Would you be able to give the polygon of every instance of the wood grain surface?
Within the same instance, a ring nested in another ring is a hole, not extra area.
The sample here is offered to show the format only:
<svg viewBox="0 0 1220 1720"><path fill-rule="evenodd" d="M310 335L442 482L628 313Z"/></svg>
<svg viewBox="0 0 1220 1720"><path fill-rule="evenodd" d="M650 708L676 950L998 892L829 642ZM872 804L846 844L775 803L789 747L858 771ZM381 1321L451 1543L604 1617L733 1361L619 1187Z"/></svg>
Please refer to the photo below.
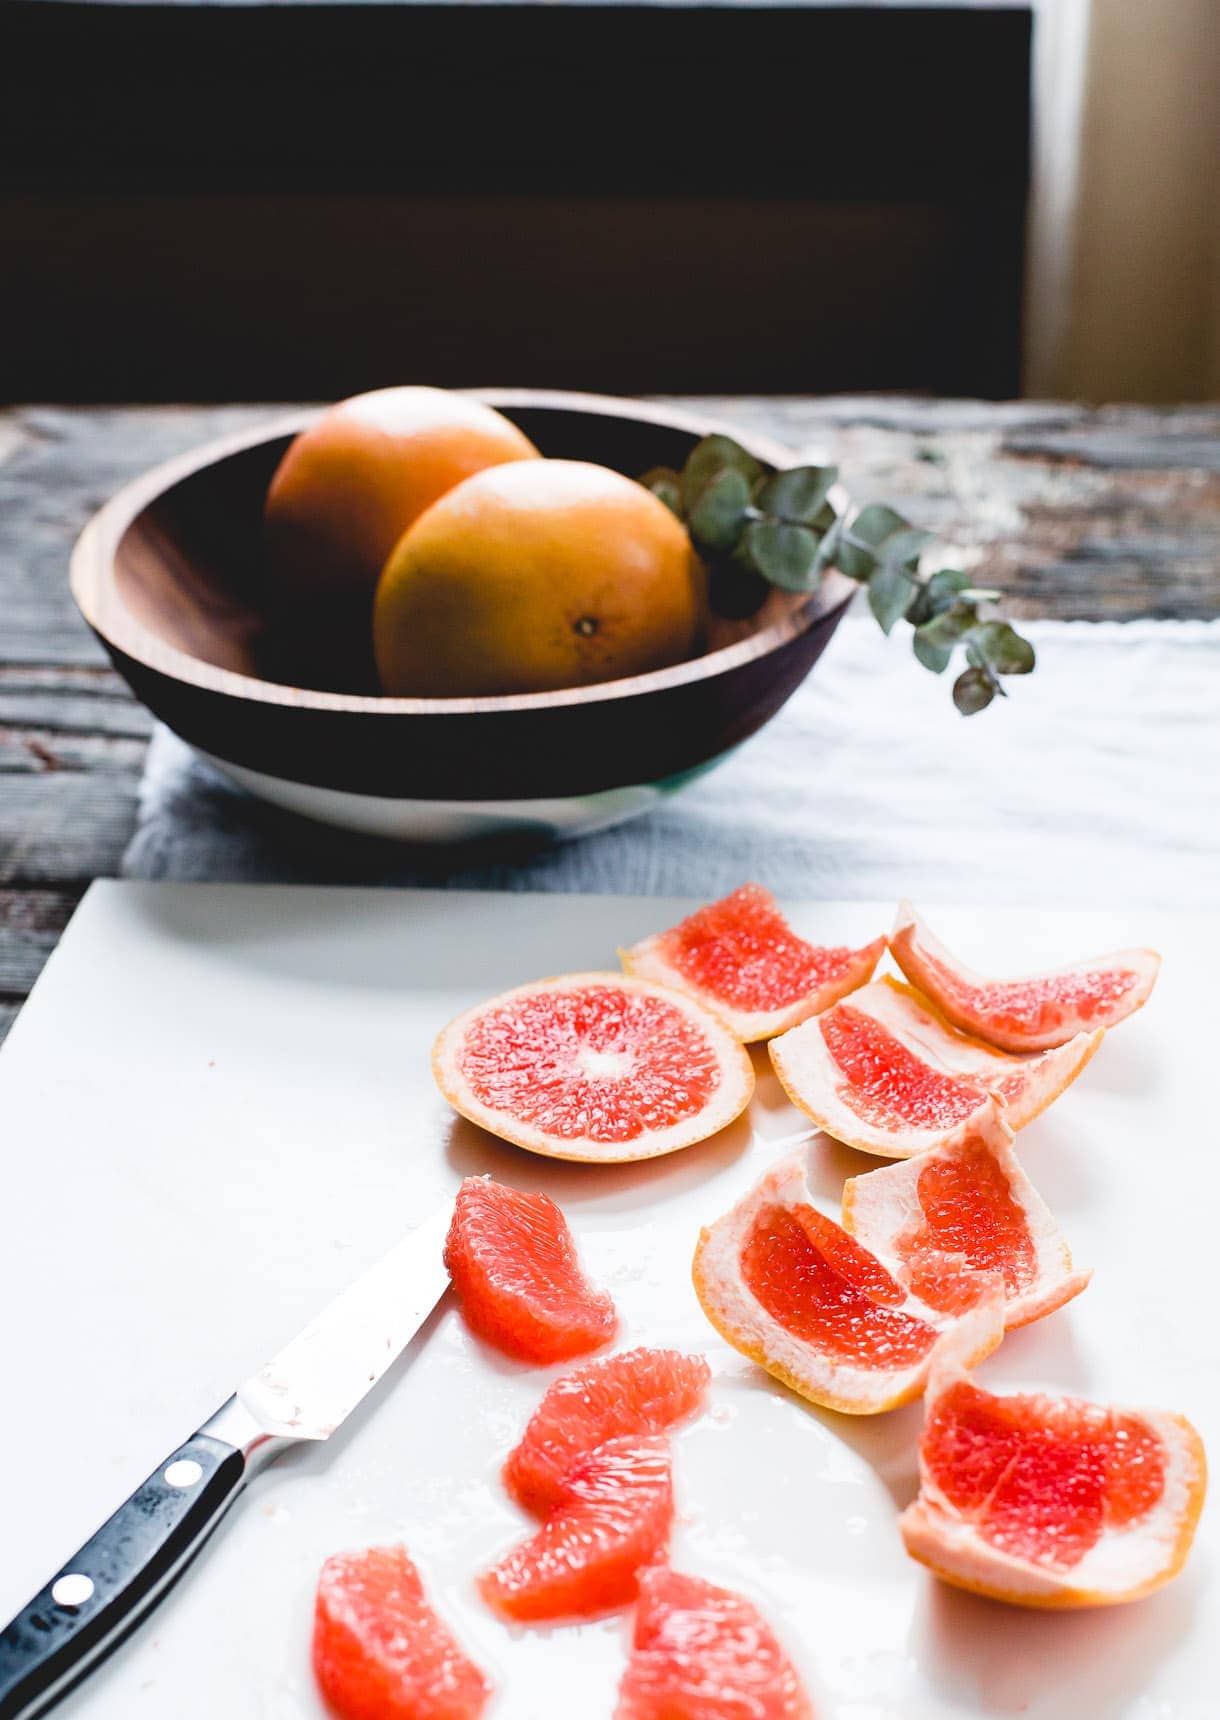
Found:
<svg viewBox="0 0 1220 1720"><path fill-rule="evenodd" d="M1087 619L1210 618L1220 614L1220 408L1102 408L1036 403L988 403L872 397L695 398L674 403L776 438L803 456L837 461L853 497L892 501L955 548L958 557L1006 591L1013 614ZM67 593L67 559L78 530L116 488L148 467L207 439L251 426L285 409L276 406L93 408L29 407L0 412L0 1037L6 1031L89 880L115 873L134 824L139 777L151 721L107 664Z"/></svg>

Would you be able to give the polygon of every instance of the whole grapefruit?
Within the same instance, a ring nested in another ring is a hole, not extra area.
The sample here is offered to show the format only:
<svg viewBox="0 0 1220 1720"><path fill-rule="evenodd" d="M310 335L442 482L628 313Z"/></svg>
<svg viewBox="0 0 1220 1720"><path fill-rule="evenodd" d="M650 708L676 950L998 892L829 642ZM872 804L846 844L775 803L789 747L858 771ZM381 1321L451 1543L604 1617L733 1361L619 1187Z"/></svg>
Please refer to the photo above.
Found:
<svg viewBox="0 0 1220 1720"><path fill-rule="evenodd" d="M406 529L443 494L473 474L503 462L539 460L538 451L522 432L494 409L462 395L424 386L400 386L358 395L337 404L292 442L274 475L265 500L264 519L268 606L277 632L293 642L286 654L293 669L319 671L328 682L351 680L350 656L362 657L371 680L369 630L373 593L386 558Z"/></svg>
<svg viewBox="0 0 1220 1720"><path fill-rule="evenodd" d="M551 459L496 466L469 478L435 503L401 539L385 566L375 599L373 633L377 668L385 693L403 696L457 697L545 691L606 681L671 665L692 655L700 646L705 614L705 579L684 527L654 495L620 473L590 463Z"/></svg>

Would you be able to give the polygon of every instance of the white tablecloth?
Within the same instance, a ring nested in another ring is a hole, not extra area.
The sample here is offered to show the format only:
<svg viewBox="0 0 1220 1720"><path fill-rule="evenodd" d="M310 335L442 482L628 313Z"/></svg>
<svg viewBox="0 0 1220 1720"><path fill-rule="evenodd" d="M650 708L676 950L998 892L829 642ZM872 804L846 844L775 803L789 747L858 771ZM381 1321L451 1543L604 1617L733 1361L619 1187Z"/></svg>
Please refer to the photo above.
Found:
<svg viewBox="0 0 1220 1720"><path fill-rule="evenodd" d="M547 851L518 859L375 845L270 811L223 782L167 730L155 735L146 770L138 828L124 860L124 875L145 878L369 883L682 895L711 898L750 878L790 898L869 899L910 895L922 903L1156 905L1186 909L1212 907L1220 870L1220 622L1036 623L1025 628L1038 648L1037 672L1008 682L1011 697L966 720L952 709L948 683L915 665L905 638L884 639L870 619L854 616L842 625L815 672L772 723L719 768L642 820Z"/></svg>

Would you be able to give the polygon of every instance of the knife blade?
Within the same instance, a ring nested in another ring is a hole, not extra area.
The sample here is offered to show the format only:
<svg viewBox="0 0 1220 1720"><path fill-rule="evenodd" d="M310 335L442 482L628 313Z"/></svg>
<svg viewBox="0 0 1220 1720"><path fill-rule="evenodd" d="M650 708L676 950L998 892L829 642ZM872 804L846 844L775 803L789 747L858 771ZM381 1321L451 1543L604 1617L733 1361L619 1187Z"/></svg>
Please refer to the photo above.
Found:
<svg viewBox="0 0 1220 1720"><path fill-rule="evenodd" d="M0 1633L0 1720L29 1720L46 1712L127 1635L171 1587L256 1471L297 1440L324 1440L338 1428L388 1370L437 1305L450 1282L442 1251L452 1206L447 1202L349 1286L167 1458Z"/></svg>

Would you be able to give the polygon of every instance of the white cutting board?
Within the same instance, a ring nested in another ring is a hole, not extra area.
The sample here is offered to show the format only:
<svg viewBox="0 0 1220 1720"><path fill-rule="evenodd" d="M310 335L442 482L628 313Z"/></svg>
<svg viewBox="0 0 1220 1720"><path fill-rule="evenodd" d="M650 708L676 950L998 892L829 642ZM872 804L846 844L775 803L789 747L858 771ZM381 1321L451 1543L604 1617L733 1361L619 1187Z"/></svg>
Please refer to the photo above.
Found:
<svg viewBox="0 0 1220 1720"><path fill-rule="evenodd" d="M1220 1708L1217 1506L1206 1512L1189 1568L1169 1589L1127 1608L1060 1616L1018 1611L949 1590L905 1558L894 1521L914 1492L921 1406L859 1421L808 1408L730 1350L704 1322L687 1279L697 1229L732 1204L801 1124L761 1059L753 1115L713 1141L652 1164L602 1170L531 1159L454 1118L432 1086L427 1055L437 1029L468 1002L535 976L614 964L615 948L669 922L692 904L627 898L101 883L92 887L0 1055L0 1127L4 1144L0 1271L4 1327L0 1456L0 1618L15 1611L162 1457L310 1316L472 1171L552 1194L564 1205L591 1275L612 1290L623 1319L622 1340L703 1349L716 1372L709 1413L675 1440L675 1564L749 1593L776 1625L829 1719L1213 1720ZM497 1468L550 1377L480 1349L447 1301L401 1363L331 1442L292 1454L257 1479L167 1602L60 1710L91 1720L320 1720L308 1662L314 1577L331 1551L403 1539L435 1600L499 1687L494 1720L610 1720L630 1620L510 1632L479 1605L470 1578L528 1526L499 1489ZM1186 1412L1220 1458L1215 976L1220 969L1220 925L1164 915L938 911L934 921L949 943L1003 968L1026 968L1133 942L1155 943L1167 959L1150 1007L1112 1034L1078 1084L1018 1139L1023 1161L1095 1282L1072 1306L1007 1339L980 1377L997 1388L1033 1386ZM797 927L816 940L861 942L886 928L893 905L788 904ZM843 1179L875 1162L822 1140L818 1194L835 1214Z"/></svg>

